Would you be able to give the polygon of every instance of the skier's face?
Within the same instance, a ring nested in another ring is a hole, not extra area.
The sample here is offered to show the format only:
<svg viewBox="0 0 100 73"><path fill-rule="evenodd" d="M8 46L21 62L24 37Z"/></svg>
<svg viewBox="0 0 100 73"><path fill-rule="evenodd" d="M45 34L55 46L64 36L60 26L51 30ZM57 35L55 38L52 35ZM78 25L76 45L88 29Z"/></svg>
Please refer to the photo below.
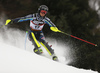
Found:
<svg viewBox="0 0 100 73"><path fill-rule="evenodd" d="M47 11L43 10L41 10L40 13L41 16L44 17L46 15Z"/></svg>

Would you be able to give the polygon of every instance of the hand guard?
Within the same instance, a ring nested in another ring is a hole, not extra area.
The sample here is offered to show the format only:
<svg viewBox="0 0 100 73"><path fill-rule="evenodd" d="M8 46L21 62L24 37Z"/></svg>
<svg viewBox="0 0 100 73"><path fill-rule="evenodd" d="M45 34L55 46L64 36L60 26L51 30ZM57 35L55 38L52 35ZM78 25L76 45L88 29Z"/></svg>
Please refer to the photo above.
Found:
<svg viewBox="0 0 100 73"><path fill-rule="evenodd" d="M57 27L50 27L51 30L55 32L60 32Z"/></svg>
<svg viewBox="0 0 100 73"><path fill-rule="evenodd" d="M9 19L7 19L5 25L12 24L13 22L13 20Z"/></svg>

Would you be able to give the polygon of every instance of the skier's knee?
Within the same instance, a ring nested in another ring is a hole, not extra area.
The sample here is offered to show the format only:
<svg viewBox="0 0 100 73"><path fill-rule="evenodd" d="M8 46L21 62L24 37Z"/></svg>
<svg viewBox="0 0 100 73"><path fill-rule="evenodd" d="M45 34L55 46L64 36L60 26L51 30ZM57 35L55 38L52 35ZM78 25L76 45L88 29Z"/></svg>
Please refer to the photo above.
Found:
<svg viewBox="0 0 100 73"><path fill-rule="evenodd" d="M39 39L39 42L45 43L45 40L43 39Z"/></svg>

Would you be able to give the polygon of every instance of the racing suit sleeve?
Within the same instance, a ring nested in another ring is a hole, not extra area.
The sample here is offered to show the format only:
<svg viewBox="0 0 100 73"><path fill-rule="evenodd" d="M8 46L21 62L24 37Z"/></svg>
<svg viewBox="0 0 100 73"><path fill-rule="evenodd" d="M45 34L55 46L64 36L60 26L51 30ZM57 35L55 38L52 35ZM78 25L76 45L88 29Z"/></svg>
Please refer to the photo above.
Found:
<svg viewBox="0 0 100 73"><path fill-rule="evenodd" d="M49 20L51 19L47 18L45 19L45 23L49 25L51 30L55 32L59 32L58 28L52 23L53 22Z"/></svg>
<svg viewBox="0 0 100 73"><path fill-rule="evenodd" d="M52 23L52 21L48 18L46 16L45 21L45 23L49 25L51 27L56 27L54 23Z"/></svg>
<svg viewBox="0 0 100 73"><path fill-rule="evenodd" d="M18 18L12 19L13 23L16 23L26 21L34 19L33 18L33 14L29 14L31 15L26 15L28 16Z"/></svg>

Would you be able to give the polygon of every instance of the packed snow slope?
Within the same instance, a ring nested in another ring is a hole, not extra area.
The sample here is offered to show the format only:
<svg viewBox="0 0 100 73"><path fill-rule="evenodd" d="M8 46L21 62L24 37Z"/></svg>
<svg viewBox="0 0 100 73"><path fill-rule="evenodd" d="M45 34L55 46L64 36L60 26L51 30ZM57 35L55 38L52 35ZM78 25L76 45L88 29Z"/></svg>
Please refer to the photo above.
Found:
<svg viewBox="0 0 100 73"><path fill-rule="evenodd" d="M26 51L22 49L17 48L13 46L8 45L0 42L0 73L98 73L90 70L78 69L71 66L68 66L64 64L54 61L42 56L36 54L28 51Z"/></svg>

